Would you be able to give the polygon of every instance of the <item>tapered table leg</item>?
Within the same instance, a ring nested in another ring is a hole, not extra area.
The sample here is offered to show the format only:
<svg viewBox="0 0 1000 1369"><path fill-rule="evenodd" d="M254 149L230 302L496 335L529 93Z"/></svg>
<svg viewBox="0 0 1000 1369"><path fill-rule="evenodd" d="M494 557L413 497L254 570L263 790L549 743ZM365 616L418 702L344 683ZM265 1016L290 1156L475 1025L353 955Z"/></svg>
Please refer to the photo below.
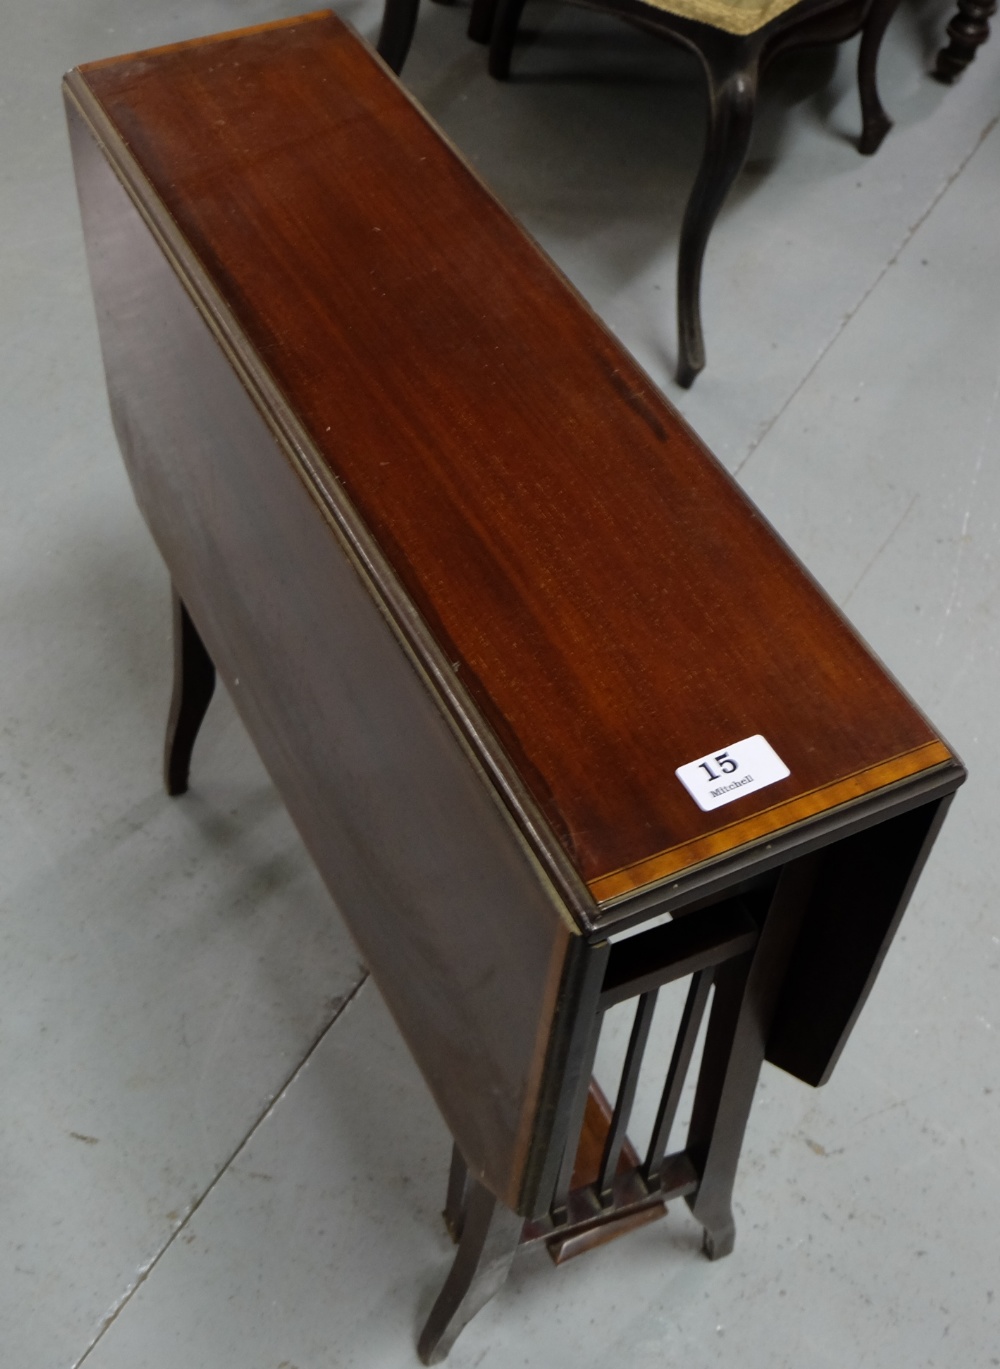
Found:
<svg viewBox="0 0 1000 1369"><path fill-rule="evenodd" d="M187 792L191 757L195 740L206 713L215 688L216 673L214 665L177 591L172 589L173 614L174 682L166 732L164 755L164 782L168 795L177 796Z"/></svg>
<svg viewBox="0 0 1000 1369"><path fill-rule="evenodd" d="M756 949L721 966L716 973L715 999L708 1025L686 1148L699 1174L699 1187L687 1200L692 1212L705 1228L704 1248L711 1260L732 1252L735 1236L732 1195L742 1143L779 994L819 864L816 856L804 857L787 865L779 878Z"/></svg>
<svg viewBox="0 0 1000 1369"><path fill-rule="evenodd" d="M506 1278L522 1234L523 1218L510 1211L477 1181L471 1179L460 1243L454 1262L418 1342L418 1354L425 1365L437 1364L444 1359L458 1335L469 1321L499 1290Z"/></svg>

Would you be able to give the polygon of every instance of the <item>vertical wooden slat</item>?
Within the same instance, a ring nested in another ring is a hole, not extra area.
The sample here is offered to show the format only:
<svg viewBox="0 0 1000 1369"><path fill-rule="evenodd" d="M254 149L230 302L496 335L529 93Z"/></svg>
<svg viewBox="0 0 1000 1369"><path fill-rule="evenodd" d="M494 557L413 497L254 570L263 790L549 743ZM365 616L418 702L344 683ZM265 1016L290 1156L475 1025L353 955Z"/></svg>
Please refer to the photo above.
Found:
<svg viewBox="0 0 1000 1369"><path fill-rule="evenodd" d="M634 1099L640 1071L658 994L656 989L639 996L613 1114L606 1142L597 1183L598 1192L603 1205L609 1205L613 1197L613 1182L624 1141Z"/></svg>
<svg viewBox="0 0 1000 1369"><path fill-rule="evenodd" d="M584 1052L579 1078L571 1109L566 1144L551 1210L553 1222L557 1225L566 1219L568 1198L572 1182L587 1103L594 1061L604 1015L600 1010L595 1017L590 1038Z"/></svg>
<svg viewBox="0 0 1000 1369"><path fill-rule="evenodd" d="M643 1170L647 1183L654 1184L658 1179L686 1077L707 1003L713 980L713 968L695 973L692 979L678 1031L664 1088L660 1101Z"/></svg>

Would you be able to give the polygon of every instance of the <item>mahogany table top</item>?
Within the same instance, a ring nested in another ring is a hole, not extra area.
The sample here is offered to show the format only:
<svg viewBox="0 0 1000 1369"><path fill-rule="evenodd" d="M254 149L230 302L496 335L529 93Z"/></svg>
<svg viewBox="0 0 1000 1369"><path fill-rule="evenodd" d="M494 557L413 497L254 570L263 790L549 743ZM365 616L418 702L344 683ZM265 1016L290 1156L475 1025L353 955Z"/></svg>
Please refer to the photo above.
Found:
<svg viewBox="0 0 1000 1369"><path fill-rule="evenodd" d="M445 700L475 750L515 779L597 902L613 900L950 760L952 754L677 413L395 82L370 79L376 58L332 13L317 13L263 28L81 67L83 81L141 169L144 213L185 239L219 302L213 325L224 342L250 350L301 425L317 495L351 510L369 551L358 554L392 614L426 643L431 681L450 671ZM788 776L704 812L675 775L677 768L760 734L784 762Z"/></svg>

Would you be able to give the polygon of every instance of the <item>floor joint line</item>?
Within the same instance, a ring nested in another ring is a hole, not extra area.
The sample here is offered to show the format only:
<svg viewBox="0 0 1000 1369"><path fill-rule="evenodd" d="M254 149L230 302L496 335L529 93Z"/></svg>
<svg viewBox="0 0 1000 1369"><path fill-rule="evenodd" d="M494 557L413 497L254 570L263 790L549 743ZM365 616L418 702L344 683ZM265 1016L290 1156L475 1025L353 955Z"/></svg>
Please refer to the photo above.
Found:
<svg viewBox="0 0 1000 1369"><path fill-rule="evenodd" d="M856 303L843 317L841 322L804 376L750 446L746 454L732 472L734 477L738 476L780 419L793 402L850 323L899 258L924 223L975 155L983 143L1000 122L1000 115L996 115L985 125L974 145L956 169L948 175L925 209L906 232L902 240L871 284Z"/></svg>
<svg viewBox="0 0 1000 1369"><path fill-rule="evenodd" d="M276 1092L251 1124L248 1130L198 1197L194 1200L182 1219L159 1250L139 1272L137 1277L118 1301L105 1316L97 1332L71 1369L80 1369L131 1300L178 1238L236 1160L294 1083L339 1019L357 996L370 976L366 969L358 981L339 1003L336 1010Z"/></svg>

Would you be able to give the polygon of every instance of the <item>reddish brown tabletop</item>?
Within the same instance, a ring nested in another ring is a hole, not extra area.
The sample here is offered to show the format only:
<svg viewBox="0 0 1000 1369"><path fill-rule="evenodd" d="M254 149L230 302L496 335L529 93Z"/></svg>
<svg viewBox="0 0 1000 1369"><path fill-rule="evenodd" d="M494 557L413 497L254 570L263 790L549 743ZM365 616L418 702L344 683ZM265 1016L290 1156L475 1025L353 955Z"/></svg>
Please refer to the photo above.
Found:
<svg viewBox="0 0 1000 1369"><path fill-rule="evenodd" d="M389 564L471 700L471 728L498 743L596 900L614 899L949 760L950 752L677 414L393 81L370 81L371 56L332 14L321 13L241 35L83 67L83 78L149 178L152 194L182 233ZM708 813L701 811L675 776L677 767L757 733L764 736L791 771L787 778Z"/></svg>

